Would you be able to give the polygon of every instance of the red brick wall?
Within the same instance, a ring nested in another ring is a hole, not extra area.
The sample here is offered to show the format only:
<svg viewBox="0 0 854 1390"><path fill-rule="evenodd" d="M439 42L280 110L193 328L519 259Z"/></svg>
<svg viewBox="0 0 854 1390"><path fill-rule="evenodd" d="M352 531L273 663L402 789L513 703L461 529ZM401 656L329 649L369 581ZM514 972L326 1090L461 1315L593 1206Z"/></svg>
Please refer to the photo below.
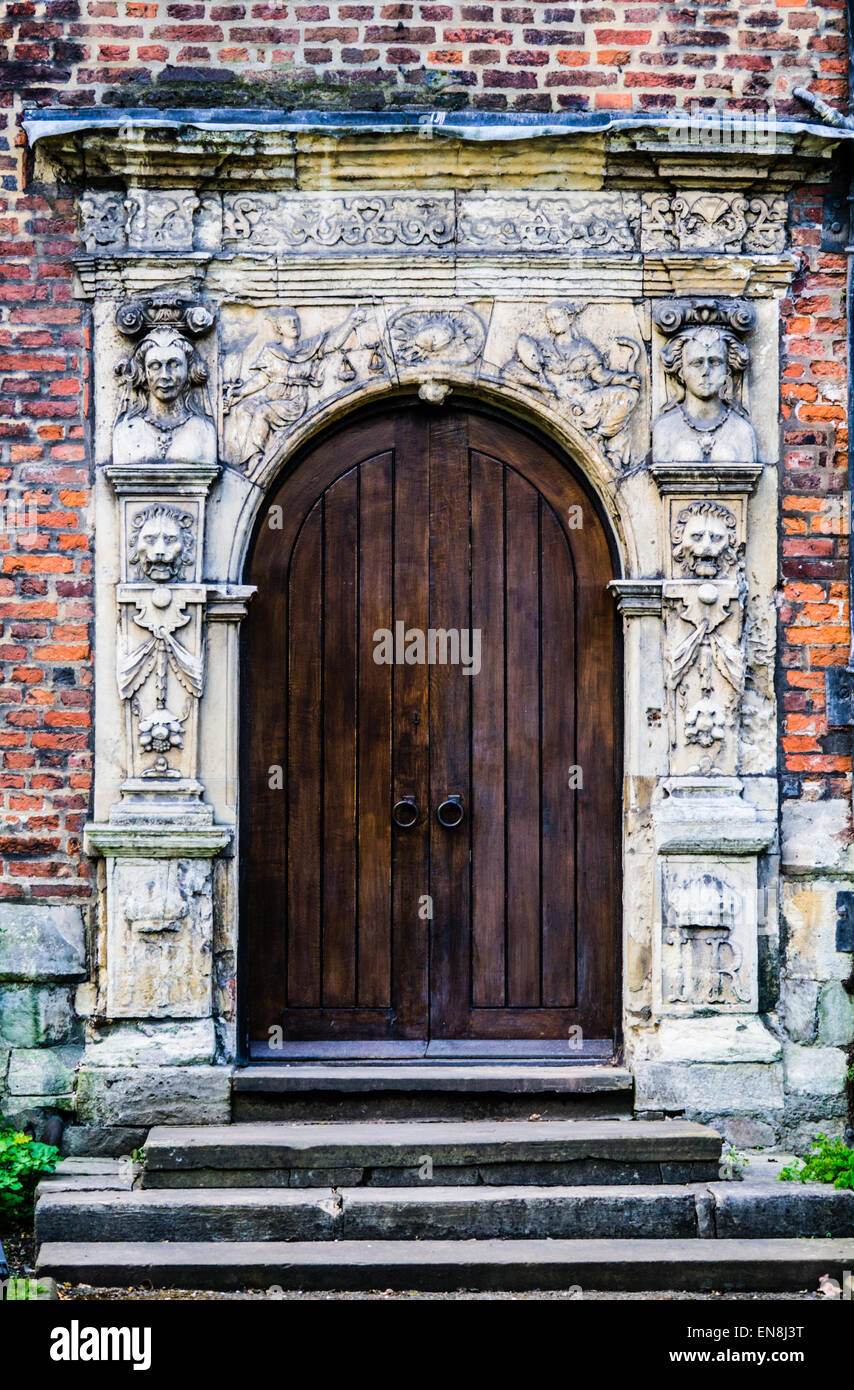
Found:
<svg viewBox="0 0 854 1390"><path fill-rule="evenodd" d="M81 898L89 895L89 863L81 858L82 829L89 806L91 779L91 541L87 510L90 478L85 440L88 387L86 312L72 297L70 254L76 247L72 200L20 188L14 159L3 157L5 192L0 193L0 612L0 894L4 898Z"/></svg>
<svg viewBox="0 0 854 1390"><path fill-rule="evenodd" d="M851 761L849 733L828 730L825 707L825 671L829 665L845 665L849 656L847 483L845 257L820 251L822 192L805 189L793 202L793 245L804 254L805 264L783 305L782 420L783 441L781 575L783 765L790 793L805 781L819 784L822 795L850 795Z"/></svg>
<svg viewBox="0 0 854 1390"><path fill-rule="evenodd" d="M0 23L0 486L6 489L0 535L0 895L42 897L86 896L91 868L79 853L91 777L91 549L87 433L87 311L73 299L69 255L75 247L71 200L62 193L31 184L20 120L24 105L108 105L126 97L128 80L185 83L183 104L208 103L233 80L257 79L332 83L340 103L352 81L356 107L373 88L382 102L451 91L473 107L500 110L672 110L693 102L742 110L774 102L780 112L803 113L790 91L800 82L840 104L845 104L844 0L752 0L667 9L651 4L382 4L172 3L144 0L11 0ZM796 201L797 240L810 259L785 306L784 395L786 462L783 558L785 586L784 761L792 780L820 778L825 795L843 793L851 759L824 725L823 668L847 658L846 543L842 534L841 499L845 484L843 263L817 251L821 196L813 191ZM39 510L36 528L16 519L21 506Z"/></svg>
<svg viewBox="0 0 854 1390"><path fill-rule="evenodd" d="M630 0L591 4L330 3L317 4L146 0L10 0L0 34L7 69L2 84L19 89L53 89L47 98L81 106L110 100L110 92L128 81L195 72L216 82L229 70L238 76L345 75L405 87L432 74L454 78L474 106L528 110L669 109L694 100L752 105L770 99L783 111L795 110L791 87L804 82L831 100L845 98L844 0L731 0L702 0L696 5L666 7Z"/></svg>

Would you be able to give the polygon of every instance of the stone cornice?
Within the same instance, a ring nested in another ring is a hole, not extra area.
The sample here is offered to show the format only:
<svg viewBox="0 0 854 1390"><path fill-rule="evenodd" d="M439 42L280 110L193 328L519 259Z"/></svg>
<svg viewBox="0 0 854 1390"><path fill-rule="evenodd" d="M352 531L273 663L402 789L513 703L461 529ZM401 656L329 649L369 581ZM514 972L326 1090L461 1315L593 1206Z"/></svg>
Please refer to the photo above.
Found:
<svg viewBox="0 0 854 1390"><path fill-rule="evenodd" d="M610 581L608 589L616 599L620 613L625 617L661 616L662 608L662 591L663 581L659 578L645 578L641 579L622 579Z"/></svg>
<svg viewBox="0 0 854 1390"><path fill-rule="evenodd" d="M175 492L183 496L196 496L204 498L221 471L220 466L201 463L153 462L147 465L133 464L111 464L102 469L118 496L147 496L154 492Z"/></svg>
<svg viewBox="0 0 854 1390"><path fill-rule="evenodd" d="M89 822L84 828L84 852L91 857L100 856L122 858L162 859L181 858L213 858L229 846L234 832L228 827L216 825L182 826L159 825L146 823L123 825L109 823L99 824Z"/></svg>
<svg viewBox="0 0 854 1390"><path fill-rule="evenodd" d="M753 493L762 474L764 465L760 463L744 462L719 463L715 462L654 462L650 463L650 471L663 495L671 494L738 495Z"/></svg>
<svg viewBox="0 0 854 1390"><path fill-rule="evenodd" d="M75 111L30 111L24 125L39 158L43 175L91 187L128 186L323 190L396 188L473 188L488 185L504 188L580 189L712 186L749 192L782 191L807 179L820 180L831 175L833 149L850 134L809 122L782 120L757 135L746 118L720 133L711 121L706 127L675 118L638 116L490 118L478 113L395 113L390 115L217 111L111 110L85 116Z"/></svg>

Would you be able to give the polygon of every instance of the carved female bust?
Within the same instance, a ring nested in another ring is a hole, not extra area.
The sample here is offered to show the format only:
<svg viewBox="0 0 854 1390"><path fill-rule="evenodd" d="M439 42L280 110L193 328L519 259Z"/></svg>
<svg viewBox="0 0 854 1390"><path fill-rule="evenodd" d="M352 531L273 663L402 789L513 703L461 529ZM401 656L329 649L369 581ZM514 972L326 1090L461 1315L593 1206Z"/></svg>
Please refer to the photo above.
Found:
<svg viewBox="0 0 854 1390"><path fill-rule="evenodd" d="M667 462L755 462L758 457L758 445L754 429L741 406L736 403L733 376L744 372L748 362L748 349L727 328L705 324L686 328L662 348L661 358L665 371L677 384L681 396L661 413L653 428L653 459Z"/></svg>
<svg viewBox="0 0 854 1390"><path fill-rule="evenodd" d="M174 328L154 328L142 339L130 360L119 368L127 383L127 403L115 426L113 438L113 462L123 464L141 463L161 460L215 464L217 455L217 431L207 411L203 390L208 378L207 367L188 340Z"/></svg>

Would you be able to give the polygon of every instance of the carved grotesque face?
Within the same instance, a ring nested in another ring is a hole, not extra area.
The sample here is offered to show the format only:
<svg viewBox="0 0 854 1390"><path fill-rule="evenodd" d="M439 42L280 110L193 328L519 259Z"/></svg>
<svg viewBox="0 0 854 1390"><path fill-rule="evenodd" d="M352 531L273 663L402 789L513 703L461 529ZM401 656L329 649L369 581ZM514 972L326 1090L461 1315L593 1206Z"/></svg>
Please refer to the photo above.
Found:
<svg viewBox="0 0 854 1390"><path fill-rule="evenodd" d="M680 557L685 568L700 578L714 578L718 573L722 558L729 545L729 532L724 519L713 514L692 514L685 524L680 549Z"/></svg>
<svg viewBox="0 0 854 1390"><path fill-rule="evenodd" d="M181 568L184 551L184 537L180 526L174 518L155 513L143 522L135 542L135 555L142 577L159 582L169 581L177 577Z"/></svg>
<svg viewBox="0 0 854 1390"><path fill-rule="evenodd" d="M297 343L301 335L301 325L299 315L294 311L287 311L276 316L273 322L275 330L280 340L289 345Z"/></svg>
<svg viewBox="0 0 854 1390"><path fill-rule="evenodd" d="M709 400L721 395L727 381L728 370L726 346L720 334L714 329L701 329L685 340L682 348L681 377L687 391L692 395L703 400Z"/></svg>
<svg viewBox="0 0 854 1390"><path fill-rule="evenodd" d="M155 332L150 335L150 342L144 357L145 378L149 393L164 405L171 404L181 395L187 385L189 366L186 349L177 334Z"/></svg>

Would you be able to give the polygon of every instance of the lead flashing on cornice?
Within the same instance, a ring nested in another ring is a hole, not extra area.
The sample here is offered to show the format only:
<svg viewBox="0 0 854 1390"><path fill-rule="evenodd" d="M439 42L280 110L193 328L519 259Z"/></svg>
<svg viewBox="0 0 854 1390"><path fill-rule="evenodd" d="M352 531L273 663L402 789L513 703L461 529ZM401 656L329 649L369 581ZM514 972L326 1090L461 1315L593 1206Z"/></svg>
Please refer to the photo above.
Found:
<svg viewBox="0 0 854 1390"><path fill-rule="evenodd" d="M436 136L472 141L504 141L626 131L652 130L661 135L679 129L721 134L721 116L708 119L649 113L620 114L604 112L577 114L487 113L463 111L330 112L309 110L284 113L276 110L232 108L184 108L162 111L156 108L106 108L81 114L78 109L25 109L23 125L31 145L60 134L137 126L164 129L195 128L199 130L229 132L264 130L286 133L312 133L333 135L409 133L427 128ZM812 136L829 145L854 139L854 131L804 119L769 117L762 114L765 130L791 136ZM724 112L726 131L756 132L757 122L754 116ZM697 140L696 148L709 149L713 141ZM695 144L686 140L683 148L695 148Z"/></svg>

